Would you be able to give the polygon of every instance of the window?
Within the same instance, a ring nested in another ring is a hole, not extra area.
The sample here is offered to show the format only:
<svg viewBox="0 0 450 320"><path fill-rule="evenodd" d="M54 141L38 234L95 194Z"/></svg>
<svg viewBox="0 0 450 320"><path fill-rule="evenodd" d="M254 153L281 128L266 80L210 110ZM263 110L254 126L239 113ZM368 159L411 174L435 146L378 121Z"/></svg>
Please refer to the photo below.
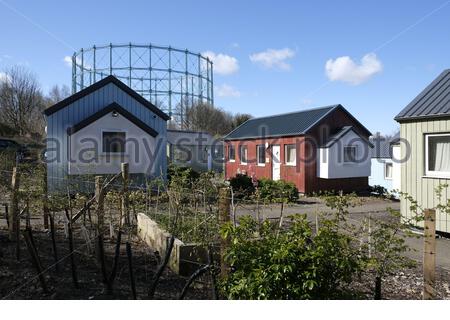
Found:
<svg viewBox="0 0 450 320"><path fill-rule="evenodd" d="M105 153L124 153L125 151L125 144L126 136L125 132L103 132L102 141L102 151Z"/></svg>
<svg viewBox="0 0 450 320"><path fill-rule="evenodd" d="M173 153L174 161L180 163L189 163L191 160L191 156L190 147L188 146L175 146L174 144L173 149Z"/></svg>
<svg viewBox="0 0 450 320"><path fill-rule="evenodd" d="M434 135L426 135L426 175L433 176L437 176L450 177L450 134L438 134Z"/></svg>
<svg viewBox="0 0 450 320"><path fill-rule="evenodd" d="M231 145L229 145L228 150L228 157L230 162L234 162L235 160L235 146Z"/></svg>
<svg viewBox="0 0 450 320"><path fill-rule="evenodd" d="M385 165L385 179L392 179L392 173L393 167L393 163L389 162L386 162Z"/></svg>
<svg viewBox="0 0 450 320"><path fill-rule="evenodd" d="M265 146L263 145L257 145L257 164L260 165L265 165Z"/></svg>
<svg viewBox="0 0 450 320"><path fill-rule="evenodd" d="M321 149L322 157L322 163L326 164L327 162L327 150L329 149L323 148Z"/></svg>
<svg viewBox="0 0 450 320"><path fill-rule="evenodd" d="M294 144L287 144L289 145L285 145L285 161L286 165L296 165L296 145Z"/></svg>
<svg viewBox="0 0 450 320"><path fill-rule="evenodd" d="M241 146L240 149L240 162L243 164L247 164L248 155L248 151L247 146Z"/></svg>
<svg viewBox="0 0 450 320"><path fill-rule="evenodd" d="M344 161L345 163L349 163L356 162L356 153L357 149L356 146L345 146L344 149Z"/></svg>

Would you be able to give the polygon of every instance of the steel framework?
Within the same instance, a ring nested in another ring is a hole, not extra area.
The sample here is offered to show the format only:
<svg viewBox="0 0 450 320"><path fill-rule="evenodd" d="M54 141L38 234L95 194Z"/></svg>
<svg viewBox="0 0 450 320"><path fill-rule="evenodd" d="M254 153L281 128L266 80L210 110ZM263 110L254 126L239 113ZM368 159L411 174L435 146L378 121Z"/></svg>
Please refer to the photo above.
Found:
<svg viewBox="0 0 450 320"><path fill-rule="evenodd" d="M73 54L72 59L72 92L75 93L109 75L114 75L137 92L170 115L180 128L187 126L185 117L186 111L190 106L200 102L214 104L213 83L213 63L209 58L197 53L168 46L160 46L152 44L142 45L129 43L120 45L112 43L108 45L83 48Z"/></svg>

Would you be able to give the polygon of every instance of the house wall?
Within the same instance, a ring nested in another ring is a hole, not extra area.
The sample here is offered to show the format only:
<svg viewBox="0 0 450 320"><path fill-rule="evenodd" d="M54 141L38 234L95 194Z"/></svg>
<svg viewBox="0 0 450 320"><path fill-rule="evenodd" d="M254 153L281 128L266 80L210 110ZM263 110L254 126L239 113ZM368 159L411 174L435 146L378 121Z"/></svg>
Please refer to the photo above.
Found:
<svg viewBox="0 0 450 320"><path fill-rule="evenodd" d="M303 164L299 161L300 155L304 154L304 137L285 137L283 138L273 138L233 141L225 142L225 157L226 161L225 166L225 176L227 180L233 177L238 173L246 174L250 176L254 176L259 179L264 178L272 179L272 159L270 145L280 145L281 156L280 157L281 164L280 171L281 179L287 181L293 182L300 192L305 192L305 171ZM285 163L285 144L297 144L297 162L295 166L287 165ZM264 145L268 143L269 147L266 151L266 161L264 165L258 165L256 155L257 157L256 145ZM248 159L247 164L241 164L239 157L239 145L247 145L248 149ZM236 155L235 162L230 162L228 158L228 149L230 144L235 146Z"/></svg>
<svg viewBox="0 0 450 320"><path fill-rule="evenodd" d="M143 130L121 115L114 117L111 112L70 136L70 153L68 171L69 175L104 174L115 174L121 170L121 163L126 161L129 165L129 172L132 174L150 174L158 172L163 168L152 168L155 163L153 156L159 154L157 148L162 148L161 141L158 145L159 135L155 138L151 136ZM102 137L103 131L125 132L127 141L124 154L118 154L102 153ZM85 141L86 137L91 141Z"/></svg>
<svg viewBox="0 0 450 320"><path fill-rule="evenodd" d="M450 183L449 179L444 179L425 177L425 133L445 133L450 132L450 120L428 120L430 121L412 122L401 123L401 139L409 142L411 152L409 153L405 143L401 142L401 159L407 161L402 161L401 166L401 190L411 196L418 201L418 204L424 208L434 208L439 203L435 193L435 188L441 184ZM445 232L450 232L450 225L449 216L444 213L437 212L436 227L438 231ZM406 219L410 218L415 214L409 208L411 204L408 200L401 199L401 210L402 216ZM442 200L447 202L450 198L450 188L448 188Z"/></svg>
<svg viewBox="0 0 450 320"><path fill-rule="evenodd" d="M342 190L346 192L361 191L367 189L368 183L368 177L338 178L340 179L322 179L317 177L316 168L317 154L315 146L307 142L306 138L302 136L268 139L263 140L259 139L233 141L226 142L226 146L225 155L226 159L225 168L225 176L227 180L233 177L238 173L241 173L258 178L265 178L272 179L272 168L271 145L280 145L281 155L281 160L280 174L282 180L293 182L296 186L299 192L307 194L315 192L331 190ZM285 164L285 144L296 144L297 160L295 166ZM257 164L256 157L256 145L268 143L269 147L266 151L266 163L262 166ZM239 159L239 145L247 145L248 149L248 160L247 164L242 164ZM236 155L235 162L230 162L228 158L228 148L230 144L235 145Z"/></svg>
<svg viewBox="0 0 450 320"><path fill-rule="evenodd" d="M48 182L49 192L54 192L60 190L66 190L67 185L68 159L68 140L67 129L76 124L112 103L115 102L131 113L149 126L157 131L161 137L166 138L166 121L162 119L111 82L100 89L89 94L47 117L47 136ZM165 142L163 150L155 159L155 168L161 168L164 176L167 170L167 161L165 153ZM161 173L154 173L159 176Z"/></svg>
<svg viewBox="0 0 450 320"><path fill-rule="evenodd" d="M393 163L392 159L386 158L372 158L371 161L371 174L369 178L369 185L372 186L381 186L385 188L386 190L390 191L394 189L393 184L393 179L386 179L385 176L385 163Z"/></svg>
<svg viewBox="0 0 450 320"><path fill-rule="evenodd" d="M369 144L361 140L359 136L352 131L350 131L343 136L335 143L328 148L320 148L317 156L317 161L319 164L317 167L317 176L321 178L328 179L350 178L365 177L370 176L371 172L371 161ZM351 163L344 163L344 147L349 145L356 146L356 158L357 162ZM326 162L323 161L323 151L326 150Z"/></svg>
<svg viewBox="0 0 450 320"><path fill-rule="evenodd" d="M365 176L348 178L326 179L318 178L317 173L318 147L328 140L338 130L345 126L353 126L356 131L364 137L368 139L369 137L366 131L354 119L344 112L340 110L336 110L317 123L313 129L306 136L286 137L259 139L251 139L231 141L225 141L226 145L231 143L236 146L236 162L228 162L228 148L225 148L225 175L227 179L231 178L240 172L255 176L259 178L263 177L268 178L272 178L272 160L270 156L270 150L266 150L266 162L264 166L258 166L256 162L256 145L267 143L270 145L278 143L281 147L281 179L287 181L293 182L297 187L299 192L307 194L320 191L333 190L342 190L345 192L362 191L367 189L368 185L368 178L370 171ZM287 166L285 163L285 153L284 144L297 143L297 161L296 166ZM249 161L247 165L242 165L239 160L239 144L247 144Z"/></svg>
<svg viewBox="0 0 450 320"><path fill-rule="evenodd" d="M394 161L393 166L393 177L392 186L393 190L397 190L400 191L401 189L401 163L397 160L401 159L401 149L400 145L396 145L392 146L392 153Z"/></svg>

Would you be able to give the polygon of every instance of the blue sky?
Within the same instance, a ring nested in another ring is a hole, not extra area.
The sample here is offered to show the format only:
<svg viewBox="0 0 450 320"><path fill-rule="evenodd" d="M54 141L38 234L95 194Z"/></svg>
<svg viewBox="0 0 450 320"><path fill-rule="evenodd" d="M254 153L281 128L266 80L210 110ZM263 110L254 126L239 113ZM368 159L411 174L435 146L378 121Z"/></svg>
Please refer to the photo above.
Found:
<svg viewBox="0 0 450 320"><path fill-rule="evenodd" d="M398 127L392 118L443 70L450 67L450 1L280 1L69 1L26 1L0 0L0 69L16 64L26 65L37 75L45 91L55 84L70 84L71 70L63 60L81 47L111 43L148 43L165 44L200 52L208 52L215 59L215 104L232 112L244 112L259 116L267 115L338 103L342 104L373 132L392 133Z"/></svg>

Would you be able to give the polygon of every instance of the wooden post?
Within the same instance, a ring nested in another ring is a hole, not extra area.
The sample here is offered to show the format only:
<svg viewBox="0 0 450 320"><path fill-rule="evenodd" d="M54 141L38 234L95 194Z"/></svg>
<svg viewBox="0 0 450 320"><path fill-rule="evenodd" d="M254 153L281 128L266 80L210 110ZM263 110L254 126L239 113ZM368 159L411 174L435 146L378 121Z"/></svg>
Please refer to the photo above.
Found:
<svg viewBox="0 0 450 320"><path fill-rule="evenodd" d="M123 185L121 205L121 217L125 219L125 225L129 226L131 221L130 222L129 207L129 196L128 192L129 174L129 164L127 163L122 163L121 166Z"/></svg>
<svg viewBox="0 0 450 320"><path fill-rule="evenodd" d="M73 238L72 221L72 217L70 213L69 215L69 210L66 209L66 215L68 219L69 223L68 224L68 238L69 250L71 266L72 277L73 283L75 288L78 288L78 281L77 270L75 260L75 254Z"/></svg>
<svg viewBox="0 0 450 320"><path fill-rule="evenodd" d="M219 201L218 205L219 213L219 222L220 226L221 226L230 221L230 202L231 196L229 188L221 188L219 191ZM221 239L220 246L220 274L222 278L228 274L229 268L227 264L224 259L225 252L229 245L228 240L224 239Z"/></svg>
<svg viewBox="0 0 450 320"><path fill-rule="evenodd" d="M31 228L31 223L30 219L31 220L29 204L29 198L27 198L26 201L25 213L26 219L26 228Z"/></svg>
<svg viewBox="0 0 450 320"><path fill-rule="evenodd" d="M133 270L132 259L132 251L131 246L129 242L127 242L126 245L126 252L127 254L129 271L130 281L132 292L133 299L136 300L137 298L135 282L134 274Z"/></svg>
<svg viewBox="0 0 450 320"><path fill-rule="evenodd" d="M48 195L47 174L47 167L45 163L43 166L42 191L42 202L44 225L44 229L49 229L49 216Z"/></svg>
<svg viewBox="0 0 450 320"><path fill-rule="evenodd" d="M9 208L7 203L4 203L5 215L5 217L8 229L9 229L9 216L8 212L9 210L8 211Z"/></svg>
<svg viewBox="0 0 450 320"><path fill-rule="evenodd" d="M102 177L100 176L96 176L95 179L95 195L97 204L96 215L96 221L97 233L98 235L103 234L104 224L104 193L102 189Z"/></svg>
<svg viewBox="0 0 450 320"><path fill-rule="evenodd" d="M13 168L11 187L12 191L11 195L10 204L11 211L9 215L9 238L12 242L18 239L17 233L19 233L20 221L18 218L19 210L18 203L19 201L18 196L18 192L20 180L20 176L16 167Z"/></svg>
<svg viewBox="0 0 450 320"><path fill-rule="evenodd" d="M48 293L48 290L43 273L43 269L35 246L32 237L31 229L27 229L24 233L24 236L28 251L29 251L32 261L33 264L35 268L44 293Z"/></svg>
<svg viewBox="0 0 450 320"><path fill-rule="evenodd" d="M423 270L424 277L423 300L435 299L435 291L434 287L435 283L436 259L436 211L431 209L424 211L424 247Z"/></svg>
<svg viewBox="0 0 450 320"><path fill-rule="evenodd" d="M56 241L56 236L55 232L56 232L54 223L54 219L52 215L49 215L50 225L51 234L52 244L52 248L54 259L55 265L55 269L58 273L59 269L58 264L58 259Z"/></svg>

